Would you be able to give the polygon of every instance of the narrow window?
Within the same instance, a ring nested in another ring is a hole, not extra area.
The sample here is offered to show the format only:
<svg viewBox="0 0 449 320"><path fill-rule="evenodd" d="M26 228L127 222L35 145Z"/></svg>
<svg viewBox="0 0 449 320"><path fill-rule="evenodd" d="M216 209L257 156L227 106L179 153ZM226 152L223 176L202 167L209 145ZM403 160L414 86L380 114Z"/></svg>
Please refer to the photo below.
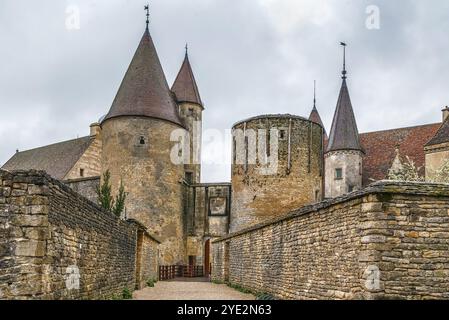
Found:
<svg viewBox="0 0 449 320"><path fill-rule="evenodd" d="M315 200L318 202L320 199L319 200L320 196L319 198L320 193L319 190L316 190L315 193Z"/></svg>
<svg viewBox="0 0 449 320"><path fill-rule="evenodd" d="M341 168L337 168L336 170L335 168L335 178L336 180L340 180L343 179L343 173Z"/></svg>
<svg viewBox="0 0 449 320"><path fill-rule="evenodd" d="M80 177L84 177L84 169L80 169Z"/></svg>
<svg viewBox="0 0 449 320"><path fill-rule="evenodd" d="M185 175L185 180L190 184L194 183L193 182L193 173L191 172L186 172Z"/></svg>
<svg viewBox="0 0 449 320"><path fill-rule="evenodd" d="M281 140L284 140L286 135L286 131L284 130L280 130L279 132L279 136Z"/></svg>
<svg viewBox="0 0 449 320"><path fill-rule="evenodd" d="M194 109L193 108L189 108L188 110L188 114L189 116L193 116L194 114Z"/></svg>
<svg viewBox="0 0 449 320"><path fill-rule="evenodd" d="M142 135L140 138L140 145L145 145L145 139Z"/></svg>

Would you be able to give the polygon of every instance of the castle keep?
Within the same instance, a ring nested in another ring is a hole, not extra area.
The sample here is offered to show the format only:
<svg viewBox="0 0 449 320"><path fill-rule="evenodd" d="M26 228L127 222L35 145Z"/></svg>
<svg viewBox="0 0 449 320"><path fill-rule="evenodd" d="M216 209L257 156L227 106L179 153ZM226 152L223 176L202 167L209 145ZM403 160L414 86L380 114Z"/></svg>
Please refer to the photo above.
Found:
<svg viewBox="0 0 449 320"><path fill-rule="evenodd" d="M187 51L175 82L169 87L147 24L137 49L110 108L105 115L91 125L89 136L17 153L0 169L0 221L17 231L2 230L0 248L11 263L8 268L26 268L26 264L15 265L14 255L32 257L38 274L48 276L50 268L58 275L51 279L39 276L39 286L29 288L29 280L18 276L10 280L25 285L23 290L0 284L0 289L15 297L86 298L108 296L121 290L102 272L90 275L95 265L84 268L95 288L87 284L75 297L63 290L61 269L75 262L86 265L100 252L99 264L115 266L129 277L119 272L113 275L114 279L129 286L143 287L148 277L157 277L157 266L187 265L200 266L216 280L229 281L260 291L270 289L273 295L283 298L343 298L403 297L409 295L413 283L404 267L420 282L428 267L434 270L434 288L418 295L422 297L447 297L447 287L442 279L449 274L447 267L437 269L433 257L441 258L446 265L449 233L449 192L445 186L384 182L390 169L400 167L405 156L413 160L422 175L430 179L449 159L449 108L444 108L442 123L360 134L350 96L346 65L343 70L342 83L330 131L326 132L315 102L308 118L295 115L260 115L236 122L232 129L232 178L230 182L201 183L201 146L203 113L207 110L201 98ZM122 182L127 194L125 213L120 219L111 218L97 206L97 190L106 171L110 173L112 194L116 195ZM367 290L362 284L377 272L385 272L387 278L373 278L380 285ZM400 291L394 275L410 279L407 291ZM48 289L53 282L56 292Z"/></svg>

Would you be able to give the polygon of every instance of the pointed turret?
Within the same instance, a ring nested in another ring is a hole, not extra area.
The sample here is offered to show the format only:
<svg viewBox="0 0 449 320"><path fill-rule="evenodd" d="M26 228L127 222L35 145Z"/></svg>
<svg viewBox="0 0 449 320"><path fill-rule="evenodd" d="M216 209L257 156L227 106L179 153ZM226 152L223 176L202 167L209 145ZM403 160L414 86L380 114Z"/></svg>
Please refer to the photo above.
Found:
<svg viewBox="0 0 449 320"><path fill-rule="evenodd" d="M185 102L197 104L203 107L203 105L191 66L187 50L187 46L184 60L180 70L172 87L172 92L175 93L178 103L183 103Z"/></svg>
<svg viewBox="0 0 449 320"><path fill-rule="evenodd" d="M334 116L329 138L329 142L327 152L341 150L362 150L359 139L359 134L350 98L345 76L344 76Z"/></svg>
<svg viewBox="0 0 449 320"><path fill-rule="evenodd" d="M169 121L178 125L183 126L182 122L178 114L176 103L171 93L167 82L151 36L147 26L136 52L123 80L109 112L103 120L102 123L112 118L127 116L134 116L154 118Z"/></svg>
<svg viewBox="0 0 449 320"><path fill-rule="evenodd" d="M327 133L321 118L318 111L316 107L316 83L314 83L314 93L313 108L310 114L309 119L309 120L322 126L323 127L324 139L327 140L328 138Z"/></svg>
<svg viewBox="0 0 449 320"><path fill-rule="evenodd" d="M342 83L329 137L327 149L325 156L325 192L326 198L334 198L362 188L363 151L359 139L358 130L352 106L346 81L347 77L346 64L346 43L341 43L344 49L343 60Z"/></svg>

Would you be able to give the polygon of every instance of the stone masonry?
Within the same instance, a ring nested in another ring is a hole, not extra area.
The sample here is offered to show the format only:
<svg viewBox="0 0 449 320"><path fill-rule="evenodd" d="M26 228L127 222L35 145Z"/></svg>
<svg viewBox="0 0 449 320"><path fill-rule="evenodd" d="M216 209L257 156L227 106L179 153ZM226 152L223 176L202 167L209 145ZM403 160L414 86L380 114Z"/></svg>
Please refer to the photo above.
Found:
<svg viewBox="0 0 449 320"><path fill-rule="evenodd" d="M25 171L9 172L0 170L0 299L100 299L122 294L123 289L140 288L144 279L154 277L157 266L157 240L151 237L143 226L135 221L125 221L104 210L43 172L33 171ZM79 279L79 288L72 288L66 284L74 279ZM137 269L138 262L147 269Z"/></svg>
<svg viewBox="0 0 449 320"><path fill-rule="evenodd" d="M449 299L449 185L391 182L382 181L374 184L363 190L294 211L285 216L227 236L213 243L213 279L238 284L258 292L266 292L283 299Z"/></svg>

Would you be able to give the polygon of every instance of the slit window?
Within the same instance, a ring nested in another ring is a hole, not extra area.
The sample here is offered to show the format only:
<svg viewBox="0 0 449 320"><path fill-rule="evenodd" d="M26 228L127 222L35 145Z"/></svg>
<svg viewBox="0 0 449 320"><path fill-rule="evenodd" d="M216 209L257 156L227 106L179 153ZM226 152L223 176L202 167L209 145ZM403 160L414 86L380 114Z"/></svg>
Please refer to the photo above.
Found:
<svg viewBox="0 0 449 320"><path fill-rule="evenodd" d="M80 169L80 177L84 177L84 169Z"/></svg>
<svg viewBox="0 0 449 320"><path fill-rule="evenodd" d="M281 140L285 140L286 136L286 130L280 130L279 132L279 136Z"/></svg>
<svg viewBox="0 0 449 320"><path fill-rule="evenodd" d="M146 144L145 139L142 135L139 139L140 146L141 145L145 145Z"/></svg>

